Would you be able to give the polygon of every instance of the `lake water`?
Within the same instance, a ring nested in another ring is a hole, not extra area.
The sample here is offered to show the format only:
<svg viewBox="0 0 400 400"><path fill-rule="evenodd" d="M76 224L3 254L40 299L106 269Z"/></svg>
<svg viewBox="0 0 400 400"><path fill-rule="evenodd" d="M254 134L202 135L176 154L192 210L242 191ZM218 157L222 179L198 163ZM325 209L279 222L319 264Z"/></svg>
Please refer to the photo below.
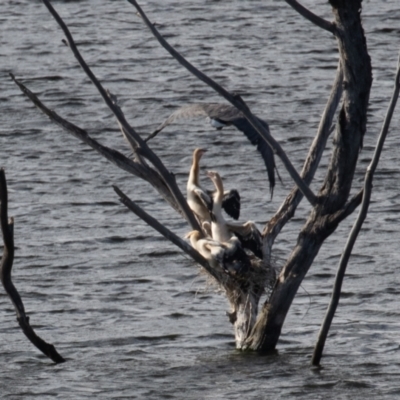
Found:
<svg viewBox="0 0 400 400"><path fill-rule="evenodd" d="M194 263L120 204L111 186L115 184L182 237L189 230L186 224L157 197L150 186L118 169L46 119L21 93L7 75L11 71L56 112L85 129L100 142L130 155L113 117L62 41L62 32L40 1L2 0L0 10L0 166L5 168L8 181L10 215L15 217L16 257L12 274L37 334L53 344L69 362L55 366L27 341L18 327L9 298L0 290L0 392L3 399L133 399L281 399L388 399L400 396L400 262L399 131L400 111L395 114L375 180L370 212L349 264L340 305L328 338L320 371L309 368L312 351L329 299L338 260L355 215L345 221L323 247L301 287L285 323L276 355L265 357L236 351L231 327L224 313L229 308L224 297L209 284ZM142 6L169 41L193 63L230 90L241 93L256 115L269 121L271 132L288 154L294 165L300 169L317 127L337 66L336 40L297 15L284 1L141 1ZM187 103L221 101L216 94L181 68L157 43L128 2L95 0L89 1L54 1L54 6L68 24L86 60L105 87L118 96L129 122L145 136L175 109ZM202 169L218 169L228 185L242 192L242 218L256 221L260 228L274 214L293 184L279 160L277 165L285 185L278 183L271 202L265 170L259 155L240 132L230 128L216 133L202 118L172 125L150 143L184 188L194 147L207 147ZM353 192L359 189L391 95L399 47L400 6L396 0L364 3L363 19L372 60L374 77L367 133ZM304 200L295 217L278 238L274 250L276 264L282 266L310 209ZM332 12L325 1L303 3L329 20ZM330 153L328 148L312 187L316 191L323 178Z"/></svg>

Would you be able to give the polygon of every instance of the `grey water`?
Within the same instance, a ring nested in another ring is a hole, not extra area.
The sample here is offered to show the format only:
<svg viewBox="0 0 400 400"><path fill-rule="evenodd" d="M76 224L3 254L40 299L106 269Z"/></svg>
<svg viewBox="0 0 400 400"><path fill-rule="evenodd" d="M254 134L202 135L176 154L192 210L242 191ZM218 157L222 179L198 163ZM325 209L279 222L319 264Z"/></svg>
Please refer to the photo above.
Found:
<svg viewBox="0 0 400 400"><path fill-rule="evenodd" d="M16 257L12 275L37 334L54 345L69 362L56 366L28 342L19 329L10 300L0 289L0 397L6 399L141 399L276 399L285 398L324 399L397 398L400 394L400 281L399 110L395 114L375 179L370 212L350 260L340 304L328 339L320 371L310 368L312 349L328 303L339 257L355 215L347 219L326 242L303 283L286 320L276 354L264 357L235 351L231 326L225 314L228 308L226 300L187 257L120 204L112 188L114 183L181 237L189 228L157 195L150 186L120 170L46 119L22 94L7 74L11 71L56 112L86 130L98 141L129 155L130 150L118 130L117 123L62 40L62 32L40 1L2 0L0 7L0 164L7 172L10 214L15 218ZM229 90L242 94L256 115L267 120L274 137L279 141L298 170L314 137L334 77L338 58L335 38L298 16L284 1L260 1L163 0L140 3L164 36L193 63ZM217 102L223 100L181 67L161 48L128 2L99 0L83 1L54 1L55 7L68 25L86 61L107 89L117 95L128 121L145 137L176 108L191 102ZM265 168L259 155L240 132L231 129L215 132L204 119L175 123L150 142L151 146L175 175L183 191L194 147L208 148L201 168L219 170L227 186L235 187L242 193L242 218L263 226L278 208L293 185L280 160L276 164L283 179L270 200ZM397 0L363 2L363 20L374 73L367 132L353 191L359 190L391 96L400 41L400 8ZM310 209L304 200L291 223L287 225L274 246L274 260L282 266ZM332 19L329 3L307 1L303 3L324 18ZM330 154L329 145L312 186L316 191L323 180Z"/></svg>

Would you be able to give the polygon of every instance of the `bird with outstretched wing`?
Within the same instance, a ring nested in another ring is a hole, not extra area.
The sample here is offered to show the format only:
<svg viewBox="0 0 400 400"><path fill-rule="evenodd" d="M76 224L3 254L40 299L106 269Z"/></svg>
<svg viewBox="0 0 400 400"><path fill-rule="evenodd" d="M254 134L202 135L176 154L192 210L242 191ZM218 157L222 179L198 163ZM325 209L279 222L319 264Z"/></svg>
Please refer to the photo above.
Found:
<svg viewBox="0 0 400 400"><path fill-rule="evenodd" d="M264 161L267 170L270 187L271 195L272 196L275 183L275 173L276 167L274 158L274 154L271 148L244 116L238 109L230 105L215 103L198 103L181 107L170 115L162 124L158 126L146 140L147 141L155 136L167 126L179 119L191 118L203 116L208 117L212 126L219 130L227 126L233 125L239 130L243 132L251 143L256 146ZM266 121L256 117L265 129L269 131L269 127Z"/></svg>

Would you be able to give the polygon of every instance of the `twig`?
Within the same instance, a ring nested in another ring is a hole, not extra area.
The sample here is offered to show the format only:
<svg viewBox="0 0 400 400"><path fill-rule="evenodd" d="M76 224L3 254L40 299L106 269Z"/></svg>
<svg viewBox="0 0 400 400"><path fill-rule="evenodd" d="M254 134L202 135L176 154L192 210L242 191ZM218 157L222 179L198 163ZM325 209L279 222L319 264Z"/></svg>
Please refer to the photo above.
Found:
<svg viewBox="0 0 400 400"><path fill-rule="evenodd" d="M135 0L128 0L137 10L150 30L162 46L183 66L196 77L208 85L227 100L239 110L240 110L249 122L279 157L282 161L290 175L309 202L313 205L317 204L317 199L314 193L302 179L292 164L284 151L278 142L272 137L251 112L244 100L240 96L231 94L202 72L196 68L190 63L166 41L153 24L148 19L146 15Z"/></svg>
<svg viewBox="0 0 400 400"><path fill-rule="evenodd" d="M317 26L334 34L335 36L336 32L336 28L335 24L331 23L332 22L327 21L313 13L295 0L285 0L287 3L301 15L313 23Z"/></svg>
<svg viewBox="0 0 400 400"><path fill-rule="evenodd" d="M367 214L371 196L373 176L379 161L382 150L388 131L394 110L396 105L400 90L400 56L399 58L396 75L394 90L382 128L380 133L372 160L366 171L364 182L364 187L362 203L356 220L350 233L339 263L332 294L325 318L321 327L312 358L312 365L319 366L327 336L337 307L339 303L341 293L341 289L345 273L352 250Z"/></svg>
<svg viewBox="0 0 400 400"><path fill-rule="evenodd" d="M11 279L11 273L14 257L13 219L8 220L8 199L6 179L4 169L0 169L0 210L1 228L3 236L4 246L3 255L1 260L0 273L1 280L5 290L12 302L15 308L17 316L17 320L21 328L28 339L44 354L56 363L61 363L66 360L58 353L53 345L46 342L35 333L29 322L29 318L26 314L22 300Z"/></svg>

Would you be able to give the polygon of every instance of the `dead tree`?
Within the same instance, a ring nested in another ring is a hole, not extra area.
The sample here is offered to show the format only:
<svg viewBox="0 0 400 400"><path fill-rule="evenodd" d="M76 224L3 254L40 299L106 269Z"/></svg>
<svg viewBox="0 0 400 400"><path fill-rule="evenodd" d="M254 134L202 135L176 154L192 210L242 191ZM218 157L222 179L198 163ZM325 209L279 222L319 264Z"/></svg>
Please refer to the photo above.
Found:
<svg viewBox="0 0 400 400"><path fill-rule="evenodd" d="M209 262L187 243L157 221L126 196L120 189L115 188L122 202L141 218L189 255L207 271L225 291L232 308L230 319L234 325L237 348L267 352L275 349L287 314L300 285L326 238L332 234L340 223L360 205L364 190L351 197L350 192L353 186L353 178L366 129L368 103L372 80L371 65L361 21L361 0L330 0L334 21L329 22L312 13L295 1L287 1L293 8L315 25L335 36L338 46L339 62L331 93L322 116L318 131L306 157L302 172L298 173L280 145L253 114L241 96L230 93L192 65L167 43L147 17L135 0L127 0L135 6L145 23L160 43L174 58L194 75L212 88L240 111L247 120L281 160L295 184L278 210L265 226L262 233L264 261L252 260L250 268L240 277L227 274L217 263ZM175 181L173 174L165 168L161 161L151 150L149 142L142 139L126 120L114 97L102 87L81 56L67 27L48 0L42 0L64 32L67 43L85 72L94 84L117 120L122 132L133 152L133 161L116 151L105 147L90 137L87 132L65 120L49 109L28 89L13 77L21 89L50 119L87 144L118 166L150 183L170 205L186 219L192 229L203 235L202 230ZM285 225L293 216L304 196L310 205L308 218L298 235L297 242L275 281L267 298L260 306L261 295L269 284L270 272L269 262L275 240ZM327 142L333 130L335 114L340 103L333 141L333 150L323 183L316 195L309 186L317 169Z"/></svg>
<svg viewBox="0 0 400 400"><path fill-rule="evenodd" d="M14 222L13 218L8 219L8 201L7 184L4 170L0 168L0 222L4 245L3 253L0 265L0 278L4 288L13 303L17 316L17 320L24 334L40 351L56 363L61 363L66 361L57 351L53 345L46 342L37 335L31 326L21 298L11 279L11 274L14 258Z"/></svg>

